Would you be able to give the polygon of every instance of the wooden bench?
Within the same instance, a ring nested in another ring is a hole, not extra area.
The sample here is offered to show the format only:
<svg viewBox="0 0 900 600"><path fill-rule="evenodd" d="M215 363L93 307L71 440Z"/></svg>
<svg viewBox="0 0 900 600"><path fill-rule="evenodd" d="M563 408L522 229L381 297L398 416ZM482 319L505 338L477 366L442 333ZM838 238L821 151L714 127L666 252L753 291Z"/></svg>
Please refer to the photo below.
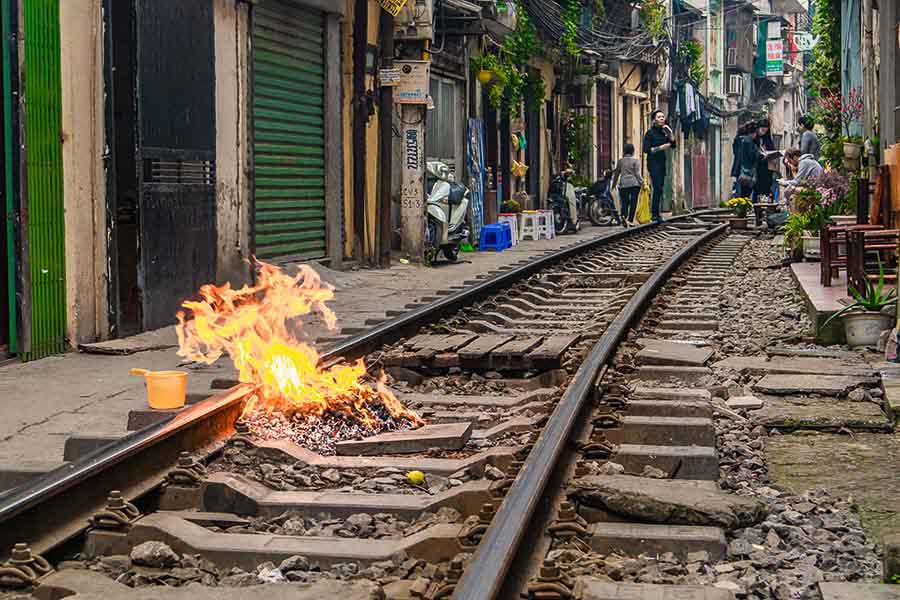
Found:
<svg viewBox="0 0 900 600"><path fill-rule="evenodd" d="M849 231L858 230L866 231L871 230L884 230L881 225L842 225L826 224L820 231L820 282L825 287L830 287L832 278L837 278L841 269L847 270L847 259L846 248ZM841 246L844 246L844 252L841 252Z"/></svg>
<svg viewBox="0 0 900 600"><path fill-rule="evenodd" d="M897 251L899 230L895 229L881 230L852 230L848 232L847 255L848 294L852 288L861 293L865 290L867 281L878 281L880 269L883 269L885 282L897 283Z"/></svg>

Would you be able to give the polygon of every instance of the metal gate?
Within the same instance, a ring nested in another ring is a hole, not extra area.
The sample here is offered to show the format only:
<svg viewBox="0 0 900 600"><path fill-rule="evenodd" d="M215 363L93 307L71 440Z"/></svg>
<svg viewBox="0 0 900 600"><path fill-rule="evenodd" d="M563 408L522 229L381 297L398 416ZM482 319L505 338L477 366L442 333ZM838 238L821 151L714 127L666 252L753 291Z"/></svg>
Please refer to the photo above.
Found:
<svg viewBox="0 0 900 600"><path fill-rule="evenodd" d="M65 351L66 311L64 216L62 172L60 35L59 22L59 0L29 0L23 3L24 49L24 81L23 108L25 125L24 132L26 152L26 189L21 221L27 235L22 254L28 258L23 274L28 292L22 312L24 321L31 321L23 345L24 359L29 360Z"/></svg>
<svg viewBox="0 0 900 600"><path fill-rule="evenodd" d="M324 51L325 18L323 13L299 6L288 0L259 0L252 7L252 124L254 167L254 209L253 250L259 259L316 258L326 255L324 89L325 82Z"/></svg>
<svg viewBox="0 0 900 600"><path fill-rule="evenodd" d="M136 0L137 60L137 115L138 137L137 161L140 186L139 212L141 257L138 282L141 290L143 329L154 329L171 324L182 301L196 294L200 286L215 279L217 252L215 177L215 97L213 11L212 0Z"/></svg>

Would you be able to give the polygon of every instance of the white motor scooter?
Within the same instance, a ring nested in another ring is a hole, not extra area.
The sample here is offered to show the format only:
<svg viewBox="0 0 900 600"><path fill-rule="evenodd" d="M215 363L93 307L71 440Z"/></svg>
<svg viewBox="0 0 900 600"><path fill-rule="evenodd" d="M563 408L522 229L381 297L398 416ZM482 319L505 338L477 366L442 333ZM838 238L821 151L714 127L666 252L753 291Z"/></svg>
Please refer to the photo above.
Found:
<svg viewBox="0 0 900 600"><path fill-rule="evenodd" d="M439 250L449 262L455 262L458 258L460 245L469 239L468 211L470 200L469 190L464 186L454 181L454 177L447 165L439 161L428 161L427 166L427 184L430 189L426 203L427 220L426 229L426 247L425 254L426 262L433 263Z"/></svg>

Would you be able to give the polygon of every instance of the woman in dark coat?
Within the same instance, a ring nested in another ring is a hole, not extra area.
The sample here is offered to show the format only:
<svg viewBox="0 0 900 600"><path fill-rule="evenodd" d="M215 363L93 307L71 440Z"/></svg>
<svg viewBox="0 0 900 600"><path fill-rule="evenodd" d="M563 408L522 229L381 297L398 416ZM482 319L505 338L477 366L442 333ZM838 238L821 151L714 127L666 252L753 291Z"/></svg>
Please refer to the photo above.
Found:
<svg viewBox="0 0 900 600"><path fill-rule="evenodd" d="M650 176L652 189L651 208L651 216L654 221L662 221L660 213L666 172L666 165L667 159L665 151L675 147L674 133L666 124L666 118L663 112L656 109L651 116L651 126L644 136L643 145L643 151L647 156L647 168Z"/></svg>
<svg viewBox="0 0 900 600"><path fill-rule="evenodd" d="M761 154L756 142L758 130L755 122L749 122L741 129L737 141L737 150L735 154L735 162L732 172L736 176L735 196L750 198L754 191L758 165L761 158Z"/></svg>
<svg viewBox="0 0 900 600"><path fill-rule="evenodd" d="M758 201L760 196L773 196L773 189L774 179L767 161L762 156L762 152L757 165L757 171L754 201ZM770 123L768 119L762 119L757 124L757 135L756 144L761 151L771 151L776 149L775 143L772 137L770 129Z"/></svg>

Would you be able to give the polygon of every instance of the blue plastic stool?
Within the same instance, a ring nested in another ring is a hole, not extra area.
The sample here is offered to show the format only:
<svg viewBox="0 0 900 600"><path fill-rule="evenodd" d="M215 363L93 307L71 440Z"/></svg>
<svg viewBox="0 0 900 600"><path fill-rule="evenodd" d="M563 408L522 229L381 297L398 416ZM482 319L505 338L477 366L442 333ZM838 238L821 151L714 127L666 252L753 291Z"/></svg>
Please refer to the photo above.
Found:
<svg viewBox="0 0 900 600"><path fill-rule="evenodd" d="M489 250L502 251L512 246L511 237L511 231L509 223L501 223L497 224L492 224L483 226L481 231L479 247L479 251Z"/></svg>

